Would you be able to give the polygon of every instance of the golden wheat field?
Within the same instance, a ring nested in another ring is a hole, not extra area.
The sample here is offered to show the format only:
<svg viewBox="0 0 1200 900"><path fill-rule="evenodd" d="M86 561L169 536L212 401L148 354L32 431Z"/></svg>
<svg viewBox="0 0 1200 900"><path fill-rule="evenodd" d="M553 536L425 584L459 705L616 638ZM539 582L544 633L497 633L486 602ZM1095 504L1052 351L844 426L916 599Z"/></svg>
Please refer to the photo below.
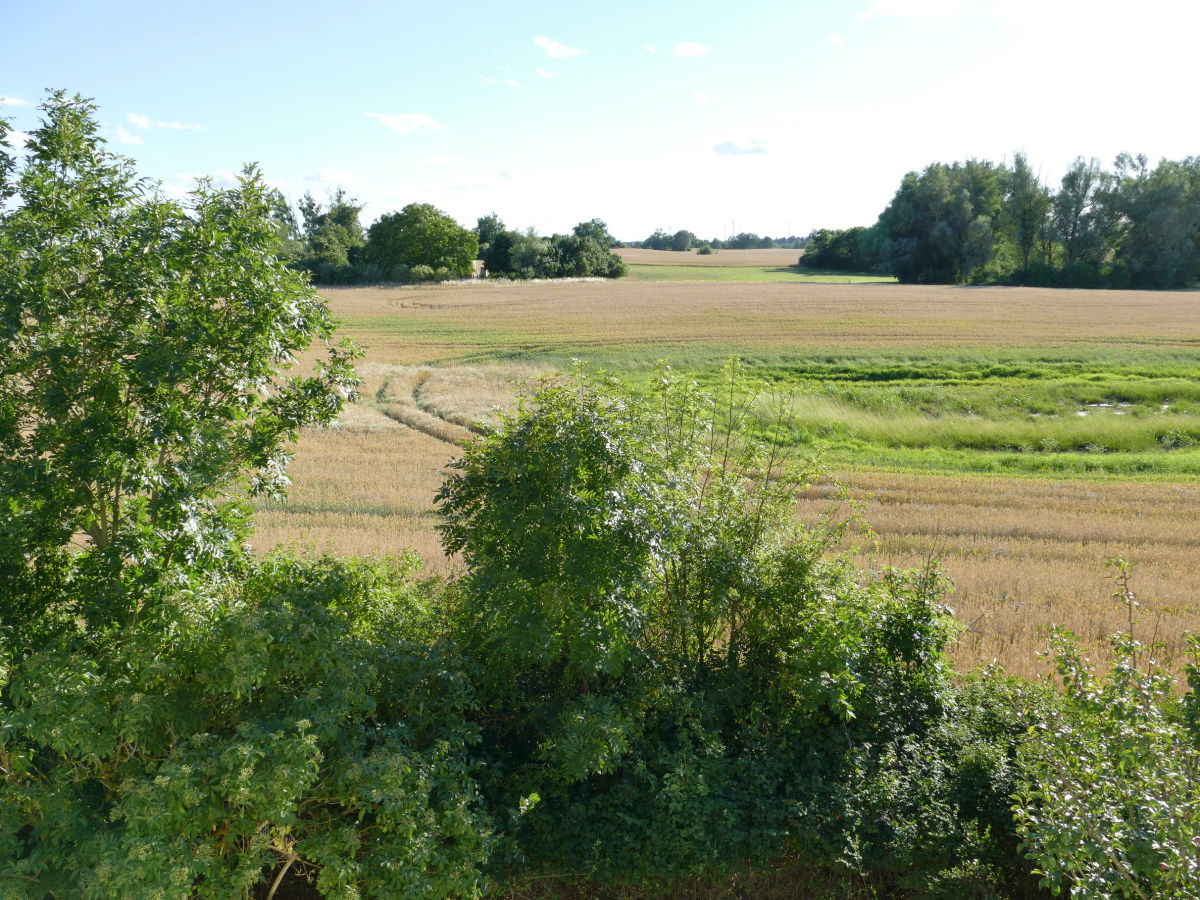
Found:
<svg viewBox="0 0 1200 900"><path fill-rule="evenodd" d="M336 431L305 433L295 450L291 497L285 505L260 504L256 547L301 543L343 554L417 552L434 572L452 570L438 543L432 497L459 449L564 354L608 353L607 358L685 354L692 348L891 348L1056 346L1190 348L1200 339L1200 299L1194 294L982 288L702 283L656 285L590 282L565 284L448 285L418 288L351 288L324 290L346 333L366 348L363 393ZM1125 610L1113 601L1104 561L1119 554L1134 563L1143 637L1165 640L1164 657L1178 663L1185 630L1200 630L1200 484L1190 481L1023 478L879 471L843 465L834 474L864 506L870 533L858 530L851 539L864 566L912 566L937 557L956 586L949 602L966 628L953 652L961 667L1000 662L1015 673L1043 673L1041 628L1053 622L1071 627L1095 647L1125 623ZM832 501L833 485L818 482L798 501L798 515L813 519Z"/></svg>

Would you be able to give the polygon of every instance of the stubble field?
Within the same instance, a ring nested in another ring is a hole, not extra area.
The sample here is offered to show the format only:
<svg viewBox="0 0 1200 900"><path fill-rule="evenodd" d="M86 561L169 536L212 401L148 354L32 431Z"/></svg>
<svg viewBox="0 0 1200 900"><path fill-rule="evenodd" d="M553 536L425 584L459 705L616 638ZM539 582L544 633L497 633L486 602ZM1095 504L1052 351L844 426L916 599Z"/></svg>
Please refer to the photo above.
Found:
<svg viewBox="0 0 1200 900"><path fill-rule="evenodd" d="M967 627L953 653L962 667L999 661L1014 672L1041 673L1042 626L1065 623L1095 646L1125 622L1125 611L1112 601L1104 561L1119 554L1134 563L1145 638L1164 639L1163 658L1178 661L1184 631L1200 626L1200 535L1194 524L1200 496L1199 434L1200 298L1193 294L863 285L587 282L568 284L447 285L434 287L324 290L348 335L366 348L364 391L338 431L305 433L291 470L295 481L288 504L260 506L257 546L304 542L344 554L417 551L435 572L454 567L439 551L432 500L449 460L529 383L578 357L636 380L648 379L659 358L705 382L733 355L765 383L764 396L784 397L798 454L819 454L827 470L865 505L865 523L852 539L864 564L912 566L936 556L957 586L949 602ZM797 504L798 516L815 517L833 500L834 485L820 479ZM763 401L763 422L779 415L777 405Z"/></svg>

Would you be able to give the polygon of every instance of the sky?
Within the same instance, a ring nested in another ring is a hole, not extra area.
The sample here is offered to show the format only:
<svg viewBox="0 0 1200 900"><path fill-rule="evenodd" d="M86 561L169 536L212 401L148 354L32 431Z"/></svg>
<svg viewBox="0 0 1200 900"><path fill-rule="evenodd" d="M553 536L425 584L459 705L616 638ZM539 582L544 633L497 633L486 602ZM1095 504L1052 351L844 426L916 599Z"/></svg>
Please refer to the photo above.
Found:
<svg viewBox="0 0 1200 900"><path fill-rule="evenodd" d="M198 3L0 0L0 114L20 133L36 128L47 88L94 97L109 148L136 160L139 172L182 196L200 174L226 181L252 161L293 200L343 187L365 205L364 223L414 202L432 203L466 226L494 211L510 226L549 234L598 217L623 241L686 228L707 239L744 231L776 236L873 223L907 172L968 157L1002 161L1022 150L1046 183L1056 185L1075 156L1096 157L1108 166L1120 151L1173 160L1200 153L1195 116L1195 35L1200 32L1200 5L1188 0L838 0L685 0L509 3L221 0Z"/></svg>

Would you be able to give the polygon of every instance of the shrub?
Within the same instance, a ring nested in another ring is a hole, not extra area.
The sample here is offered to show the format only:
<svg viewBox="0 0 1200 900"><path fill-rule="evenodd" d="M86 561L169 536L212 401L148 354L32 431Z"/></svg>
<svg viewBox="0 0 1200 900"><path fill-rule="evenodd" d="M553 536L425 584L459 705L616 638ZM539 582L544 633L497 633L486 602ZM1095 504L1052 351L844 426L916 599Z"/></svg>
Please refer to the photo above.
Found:
<svg viewBox="0 0 1200 900"><path fill-rule="evenodd" d="M435 276L435 272L432 267L424 264L418 264L411 267L410 272L411 280L415 282L423 282L432 281Z"/></svg>
<svg viewBox="0 0 1200 900"><path fill-rule="evenodd" d="M1100 679L1069 633L1056 627L1051 634L1051 648L1069 700L1062 714L1040 720L1020 747L1020 780L1014 795L1018 827L1025 849L1054 893L1067 889L1077 898L1197 898L1200 894L1200 745L1172 694L1173 679L1157 668L1149 650L1132 637L1132 607L1136 601L1128 585L1128 570L1118 561L1119 598L1131 607L1131 629L1113 636L1114 661L1106 676ZM1193 678L1183 712L1195 708L1196 682ZM1193 677L1200 658L1193 643Z"/></svg>
<svg viewBox="0 0 1200 900"><path fill-rule="evenodd" d="M414 578L414 560L361 563L273 556L221 588L181 592L159 605L153 618L88 649L68 638L49 644L11 669L4 687L0 724L7 775L0 783L0 894L14 899L53 896L226 898L264 887L288 871L311 876L324 897L460 897L482 890L481 868L490 851L489 826L478 805L468 752L478 733L463 716L474 704L469 680L434 639L428 588Z"/></svg>

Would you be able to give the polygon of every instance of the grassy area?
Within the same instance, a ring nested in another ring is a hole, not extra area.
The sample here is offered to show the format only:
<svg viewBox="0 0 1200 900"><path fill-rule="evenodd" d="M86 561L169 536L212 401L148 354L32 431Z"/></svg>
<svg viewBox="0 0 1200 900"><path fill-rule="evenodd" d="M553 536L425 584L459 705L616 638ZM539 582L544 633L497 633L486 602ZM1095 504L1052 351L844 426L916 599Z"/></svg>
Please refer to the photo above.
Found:
<svg viewBox="0 0 1200 900"><path fill-rule="evenodd" d="M635 281L707 281L748 282L786 282L840 284L896 283L894 277L875 274L838 272L792 266L751 266L645 265L631 264L626 278Z"/></svg>

